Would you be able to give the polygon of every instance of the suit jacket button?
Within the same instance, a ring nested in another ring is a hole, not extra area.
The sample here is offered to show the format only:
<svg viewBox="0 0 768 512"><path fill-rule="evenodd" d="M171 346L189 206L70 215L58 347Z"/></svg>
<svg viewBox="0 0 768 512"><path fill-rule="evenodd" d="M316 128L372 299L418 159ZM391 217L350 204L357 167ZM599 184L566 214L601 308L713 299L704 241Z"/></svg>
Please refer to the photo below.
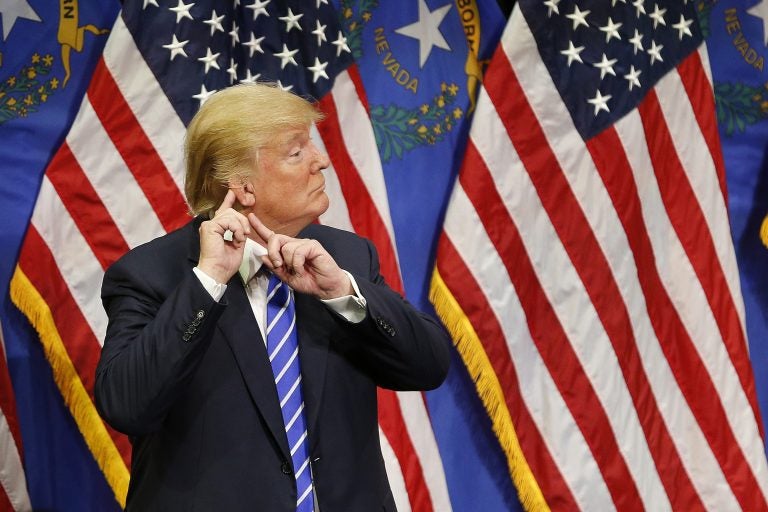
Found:
<svg viewBox="0 0 768 512"><path fill-rule="evenodd" d="M284 461L281 466L281 470L283 474L288 475L292 474L292 470L290 462L286 461Z"/></svg>

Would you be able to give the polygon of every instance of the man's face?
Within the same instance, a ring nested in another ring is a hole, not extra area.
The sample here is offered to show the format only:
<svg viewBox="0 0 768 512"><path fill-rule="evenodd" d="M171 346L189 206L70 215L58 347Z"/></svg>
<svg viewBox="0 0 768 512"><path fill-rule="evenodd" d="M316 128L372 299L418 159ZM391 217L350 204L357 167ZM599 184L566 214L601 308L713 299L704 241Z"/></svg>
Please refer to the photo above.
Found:
<svg viewBox="0 0 768 512"><path fill-rule="evenodd" d="M267 227L277 232L293 236L326 211L329 205L329 199L325 192L325 179L321 171L329 166L330 162L327 155L319 150L310 139L308 127L287 130L277 135L272 143L260 149L257 168L251 173L249 180L254 188L255 203L253 211Z"/></svg>

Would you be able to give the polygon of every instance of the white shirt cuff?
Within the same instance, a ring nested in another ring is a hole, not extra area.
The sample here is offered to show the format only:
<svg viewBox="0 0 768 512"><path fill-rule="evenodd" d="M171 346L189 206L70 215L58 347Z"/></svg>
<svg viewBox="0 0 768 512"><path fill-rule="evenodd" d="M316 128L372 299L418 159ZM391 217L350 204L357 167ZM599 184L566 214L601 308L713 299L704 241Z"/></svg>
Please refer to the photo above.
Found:
<svg viewBox="0 0 768 512"><path fill-rule="evenodd" d="M218 302L226 291L227 285L216 282L213 278L197 267L193 267L193 271L202 285L215 301Z"/></svg>
<svg viewBox="0 0 768 512"><path fill-rule="evenodd" d="M350 280L354 291L354 295L348 295L332 299L322 300L328 307L343 317L351 323L360 323L365 317L367 313L367 301L361 294L357 284L353 276L344 269Z"/></svg>

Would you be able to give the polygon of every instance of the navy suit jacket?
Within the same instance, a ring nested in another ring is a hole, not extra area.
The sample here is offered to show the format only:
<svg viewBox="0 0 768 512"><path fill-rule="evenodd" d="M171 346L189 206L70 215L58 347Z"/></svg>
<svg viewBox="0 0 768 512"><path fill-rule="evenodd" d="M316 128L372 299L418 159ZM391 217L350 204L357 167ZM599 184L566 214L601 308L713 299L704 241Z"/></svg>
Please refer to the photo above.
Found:
<svg viewBox="0 0 768 512"><path fill-rule="evenodd" d="M106 271L101 296L110 321L96 376L95 394L97 409L109 424L132 437L133 451L127 506L129 510L210 510L295 512L296 490L280 408L265 347L238 273L232 278L222 299L215 303L192 272L199 255L199 218L176 231L130 251ZM317 239L343 268L353 274L368 306L367 316L360 324L351 324L312 297L296 293L297 324L312 469L316 495L322 512L396 510L382 459L378 432L376 386L399 390L423 390L438 387L447 373L450 342L443 328L426 315L419 313L386 285L379 274L377 254L369 241L347 232L312 224L299 236Z"/></svg>

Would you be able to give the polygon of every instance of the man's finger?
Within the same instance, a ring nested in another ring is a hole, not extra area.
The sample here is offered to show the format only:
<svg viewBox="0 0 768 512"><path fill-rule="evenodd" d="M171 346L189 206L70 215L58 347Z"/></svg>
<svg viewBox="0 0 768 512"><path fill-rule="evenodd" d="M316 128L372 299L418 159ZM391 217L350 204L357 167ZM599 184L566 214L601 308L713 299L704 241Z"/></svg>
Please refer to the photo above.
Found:
<svg viewBox="0 0 768 512"><path fill-rule="evenodd" d="M275 233L263 224L260 220L253 212L248 214L248 219L251 225L255 230L258 235L266 242L269 242L269 240Z"/></svg>
<svg viewBox="0 0 768 512"><path fill-rule="evenodd" d="M251 227L246 218L242 214L230 209L223 214L219 214L209 222L216 226L215 231L222 236L225 241L230 242L236 241L239 242L244 242L247 236L250 232Z"/></svg>
<svg viewBox="0 0 768 512"><path fill-rule="evenodd" d="M217 209L216 214L225 210L231 208L235 205L236 199L236 195L232 189L228 189L228 190L219 208Z"/></svg>

